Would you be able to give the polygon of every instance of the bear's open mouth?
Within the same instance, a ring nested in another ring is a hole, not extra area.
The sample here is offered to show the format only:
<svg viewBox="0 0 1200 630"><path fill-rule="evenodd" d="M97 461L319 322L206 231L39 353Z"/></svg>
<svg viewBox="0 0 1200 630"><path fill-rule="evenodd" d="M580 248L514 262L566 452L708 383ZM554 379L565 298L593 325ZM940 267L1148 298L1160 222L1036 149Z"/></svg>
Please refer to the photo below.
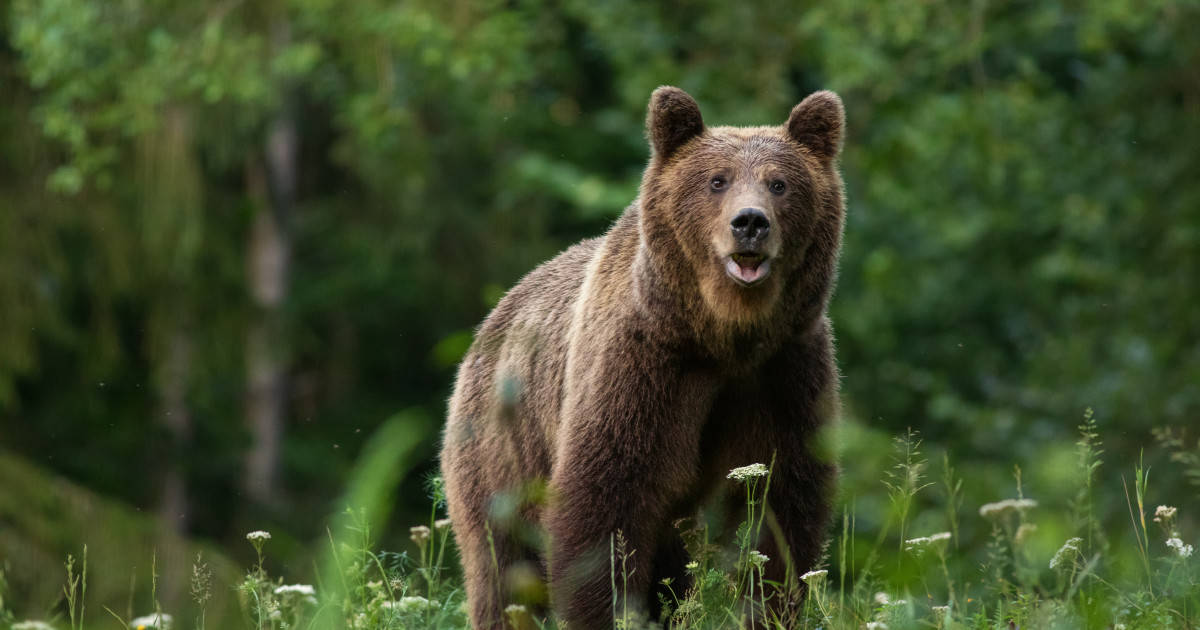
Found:
<svg viewBox="0 0 1200 630"><path fill-rule="evenodd" d="M730 255L726 260L725 267L728 275L744 286L751 286L761 281L768 275L770 268L770 262L766 256L758 253L748 252L740 252Z"/></svg>

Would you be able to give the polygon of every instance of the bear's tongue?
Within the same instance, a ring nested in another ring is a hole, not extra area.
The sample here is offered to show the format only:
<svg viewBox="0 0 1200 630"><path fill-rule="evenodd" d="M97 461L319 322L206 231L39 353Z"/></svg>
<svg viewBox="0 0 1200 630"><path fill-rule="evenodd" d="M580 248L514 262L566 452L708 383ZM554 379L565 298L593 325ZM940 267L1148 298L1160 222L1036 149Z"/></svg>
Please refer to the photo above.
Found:
<svg viewBox="0 0 1200 630"><path fill-rule="evenodd" d="M764 257L756 255L733 254L727 264L727 269L731 274L745 282L751 283L759 279L763 274L765 270L763 265Z"/></svg>

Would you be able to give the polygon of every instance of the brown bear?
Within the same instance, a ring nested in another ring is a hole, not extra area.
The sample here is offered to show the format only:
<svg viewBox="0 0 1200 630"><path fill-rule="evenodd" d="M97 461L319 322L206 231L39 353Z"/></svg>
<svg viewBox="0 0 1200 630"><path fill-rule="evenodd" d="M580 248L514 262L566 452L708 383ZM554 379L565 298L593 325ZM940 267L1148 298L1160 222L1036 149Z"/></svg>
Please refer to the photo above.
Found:
<svg viewBox="0 0 1200 630"><path fill-rule="evenodd" d="M686 559L674 520L694 514L705 501L734 484L724 478L731 468L776 459L767 500L781 535L763 537L767 579L780 580L812 568L823 547L836 466L814 449L817 431L837 416L838 384L827 305L833 288L844 218L843 183L837 168L845 117L840 97L829 91L816 92L794 107L784 126L706 128L696 101L677 87L659 87L651 96L646 123L653 152L637 197L604 236L579 243L530 273L502 299L481 327L457 374L441 457L450 514L463 561L471 617L475 628L502 628L504 609L514 599L515 574L544 579L553 613L572 630L613 627L614 597L625 597L623 604L649 611L654 586L662 577L683 575ZM628 543L627 583L614 595L610 580L610 543L618 530ZM529 499L542 479L545 501Z"/></svg>

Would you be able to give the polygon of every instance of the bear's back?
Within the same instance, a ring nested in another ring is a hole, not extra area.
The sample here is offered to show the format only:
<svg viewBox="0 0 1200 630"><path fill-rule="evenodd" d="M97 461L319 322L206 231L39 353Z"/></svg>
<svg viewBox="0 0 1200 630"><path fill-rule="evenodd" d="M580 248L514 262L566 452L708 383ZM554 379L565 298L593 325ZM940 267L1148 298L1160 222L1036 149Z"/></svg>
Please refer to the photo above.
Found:
<svg viewBox="0 0 1200 630"><path fill-rule="evenodd" d="M494 459L494 448L500 448L514 456L497 459L512 462L522 462L521 470L506 471L515 479L550 474L552 447L562 403L562 392L571 319L590 263L603 241L602 237L582 241L531 271L505 295L478 329L475 339L460 368L456 390L451 402L446 435L446 440L471 442Z"/></svg>

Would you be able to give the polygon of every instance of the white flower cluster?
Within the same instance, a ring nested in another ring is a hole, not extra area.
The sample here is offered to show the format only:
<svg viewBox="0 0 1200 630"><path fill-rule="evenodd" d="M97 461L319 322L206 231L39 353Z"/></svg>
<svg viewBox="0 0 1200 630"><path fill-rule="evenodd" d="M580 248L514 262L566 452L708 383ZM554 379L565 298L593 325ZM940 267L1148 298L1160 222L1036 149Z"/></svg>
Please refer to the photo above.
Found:
<svg viewBox="0 0 1200 630"><path fill-rule="evenodd" d="M769 559L769 557L756 550L752 550L748 555L749 562L754 566L761 569Z"/></svg>
<svg viewBox="0 0 1200 630"><path fill-rule="evenodd" d="M728 474L726 478L738 481L743 481L754 478L767 476L769 472L768 468L764 464L758 463L732 469Z"/></svg>
<svg viewBox="0 0 1200 630"><path fill-rule="evenodd" d="M436 600L431 600L418 596L406 596L397 601L386 601L381 604L381 608L398 610L403 613L417 613L422 612L428 609L438 608L441 604Z"/></svg>
<svg viewBox="0 0 1200 630"><path fill-rule="evenodd" d="M1056 553L1051 560L1049 564L1050 569L1065 565L1068 562L1073 561L1075 555L1079 553L1083 539L1079 537L1074 537L1067 540L1061 548Z"/></svg>
<svg viewBox="0 0 1200 630"><path fill-rule="evenodd" d="M1155 511L1154 522L1162 523L1166 523L1173 519L1177 512L1177 508L1172 506L1159 505Z"/></svg>
<svg viewBox="0 0 1200 630"><path fill-rule="evenodd" d="M423 525L410 527L410 538L419 545L421 545L430 538L431 532L430 527Z"/></svg>
<svg viewBox="0 0 1200 630"><path fill-rule="evenodd" d="M866 630L888 630L888 627L886 623L877 621L866 622L865 626Z"/></svg>
<svg viewBox="0 0 1200 630"><path fill-rule="evenodd" d="M296 594L310 596L315 595L315 590L311 585L303 584L294 584L290 585L281 585L274 590L274 593L279 595L288 594Z"/></svg>
<svg viewBox="0 0 1200 630"><path fill-rule="evenodd" d="M170 630L173 623L173 618L170 614L162 613L157 613L136 618L130 621L130 627L135 630L146 630L150 629L161 630Z"/></svg>
<svg viewBox="0 0 1200 630"><path fill-rule="evenodd" d="M920 537L907 540L904 543L904 549L920 556L924 551L935 543L947 541L952 537L950 532L942 532L926 537Z"/></svg>
<svg viewBox="0 0 1200 630"><path fill-rule="evenodd" d="M948 604L944 606L932 606L931 609L934 614L936 618L944 618L948 616L950 612L951 608Z"/></svg>
<svg viewBox="0 0 1200 630"><path fill-rule="evenodd" d="M996 518L1011 512L1022 512L1037 507L1037 501L1032 499L1007 499L1002 501L985 504L979 508L979 513L982 517L991 519Z"/></svg>
<svg viewBox="0 0 1200 630"><path fill-rule="evenodd" d="M256 530L246 534L246 539L252 542L259 541L265 541L271 539L271 535L269 532L261 530Z"/></svg>
<svg viewBox="0 0 1200 630"><path fill-rule="evenodd" d="M54 626L39 620L27 620L22 622L14 623L11 627L12 630L55 630Z"/></svg>
<svg viewBox="0 0 1200 630"><path fill-rule="evenodd" d="M821 570L812 570L800 576L800 579L807 584L813 584L823 579L827 575L828 571L823 569Z"/></svg>
<svg viewBox="0 0 1200 630"><path fill-rule="evenodd" d="M442 531L451 526L451 519L447 518L435 520L435 530Z"/></svg>
<svg viewBox="0 0 1200 630"><path fill-rule="evenodd" d="M315 596L315 590L311 585L303 584L293 584L291 585L282 585L274 589L274 593L283 597L289 597L294 596L301 601L311 604L316 605L318 601Z"/></svg>
<svg viewBox="0 0 1200 630"><path fill-rule="evenodd" d="M1194 549L1192 545L1183 543L1181 539L1177 537L1171 537L1166 542L1167 546L1173 549L1178 556L1184 558L1190 557L1193 553Z"/></svg>

